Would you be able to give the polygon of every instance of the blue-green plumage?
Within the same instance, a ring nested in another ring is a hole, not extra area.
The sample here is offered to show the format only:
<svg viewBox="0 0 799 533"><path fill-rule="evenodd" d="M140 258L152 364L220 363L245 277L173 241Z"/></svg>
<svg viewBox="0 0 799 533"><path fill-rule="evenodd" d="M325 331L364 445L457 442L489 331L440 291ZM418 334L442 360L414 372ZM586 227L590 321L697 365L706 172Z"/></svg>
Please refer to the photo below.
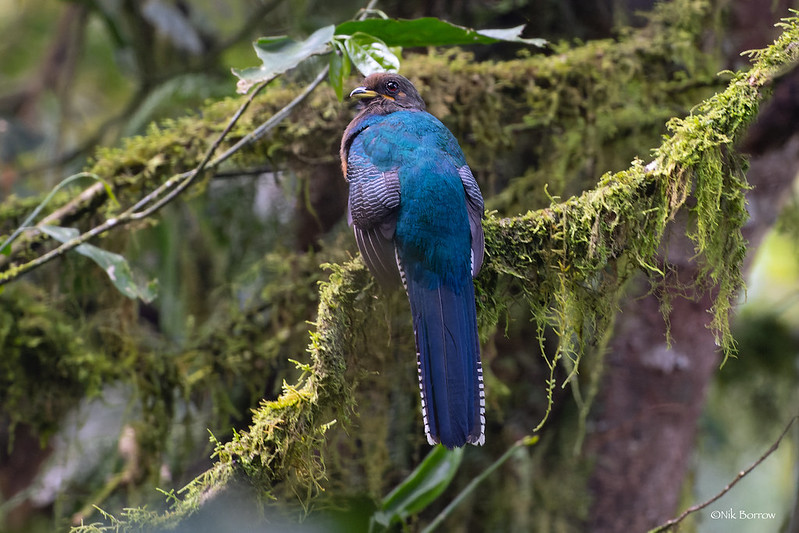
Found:
<svg viewBox="0 0 799 533"><path fill-rule="evenodd" d="M349 214L359 248L368 267L385 286L401 279L407 291L413 317L425 429L430 443L440 442L450 448L468 443L482 444L484 440L484 399L472 278L479 270L483 259L482 197L457 141L442 123L424 110L424 103L408 80L395 74L376 74L367 78L364 86L353 91L352 96L362 98L366 105L348 127L342 140L342 166L350 185Z"/></svg>

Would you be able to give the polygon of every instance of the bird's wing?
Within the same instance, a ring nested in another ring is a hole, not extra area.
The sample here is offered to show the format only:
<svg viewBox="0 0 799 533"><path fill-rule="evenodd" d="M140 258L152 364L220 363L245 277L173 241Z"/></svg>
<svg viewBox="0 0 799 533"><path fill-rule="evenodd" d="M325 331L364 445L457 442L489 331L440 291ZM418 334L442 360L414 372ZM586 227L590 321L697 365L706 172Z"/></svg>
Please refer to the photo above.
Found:
<svg viewBox="0 0 799 533"><path fill-rule="evenodd" d="M466 193L467 209L470 226L472 255L472 276L476 277L479 272L483 262L484 254L484 235L481 221L484 213L484 202L478 185L468 165L464 165L459 168L459 174Z"/></svg>
<svg viewBox="0 0 799 533"><path fill-rule="evenodd" d="M400 201L400 188L397 170L381 171L366 157L359 153L359 143L357 137L349 149L347 160L347 177L350 189L348 209L348 222L353 228L357 244L366 265L381 285L388 287L399 285L400 281L395 255L393 238L396 225L396 216Z"/></svg>

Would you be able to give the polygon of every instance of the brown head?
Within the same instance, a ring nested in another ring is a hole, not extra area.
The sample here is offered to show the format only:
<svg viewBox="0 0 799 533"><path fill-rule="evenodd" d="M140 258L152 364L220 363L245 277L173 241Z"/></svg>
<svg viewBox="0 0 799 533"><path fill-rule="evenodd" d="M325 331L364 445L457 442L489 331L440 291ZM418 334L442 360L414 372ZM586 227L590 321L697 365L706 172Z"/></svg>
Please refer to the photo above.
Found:
<svg viewBox="0 0 799 533"><path fill-rule="evenodd" d="M403 109L425 110L425 104L418 92L411 82L401 75L394 73L381 72L372 74L365 78L363 86L358 87L350 93L350 97L358 99L362 104L362 109L368 114L386 114Z"/></svg>
<svg viewBox="0 0 799 533"><path fill-rule="evenodd" d="M418 92L411 82L400 74L382 72L372 74L366 77L362 86L356 88L350 93L350 97L359 100L360 111L348 126L342 138L340 153L343 175L347 177L347 159L349 147L358 130L361 121L367 116L376 114L384 115L401 110L425 110L425 104Z"/></svg>

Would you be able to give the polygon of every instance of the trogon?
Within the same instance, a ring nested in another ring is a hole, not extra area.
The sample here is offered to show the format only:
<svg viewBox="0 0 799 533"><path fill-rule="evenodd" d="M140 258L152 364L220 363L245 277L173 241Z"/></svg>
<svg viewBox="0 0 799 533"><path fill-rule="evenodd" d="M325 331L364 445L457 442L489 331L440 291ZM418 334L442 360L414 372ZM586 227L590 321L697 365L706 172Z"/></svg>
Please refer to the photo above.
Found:
<svg viewBox="0 0 799 533"><path fill-rule="evenodd" d="M348 218L365 264L383 287L403 283L409 300L415 337L423 419L428 442L454 448L469 443L482 445L485 440L485 399L477 324L473 279L480 270L484 255L484 237L481 221L485 206L480 190L455 137L440 121L425 110L425 103L409 80L395 73L375 73L365 78L363 85L350 92L350 97L359 100L360 110L345 130L340 151L343 172L349 184Z"/></svg>

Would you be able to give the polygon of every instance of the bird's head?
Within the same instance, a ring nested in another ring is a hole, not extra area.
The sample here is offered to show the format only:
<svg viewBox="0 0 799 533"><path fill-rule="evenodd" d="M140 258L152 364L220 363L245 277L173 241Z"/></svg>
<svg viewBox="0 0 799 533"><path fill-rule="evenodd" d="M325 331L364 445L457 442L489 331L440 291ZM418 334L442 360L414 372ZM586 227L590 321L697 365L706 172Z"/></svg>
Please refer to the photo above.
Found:
<svg viewBox="0 0 799 533"><path fill-rule="evenodd" d="M400 74L380 72L372 74L366 77L362 86L356 88L350 93L350 97L357 99L362 103L364 109L374 113L385 114L404 109L410 109L425 110L425 104L418 92L411 82Z"/></svg>

